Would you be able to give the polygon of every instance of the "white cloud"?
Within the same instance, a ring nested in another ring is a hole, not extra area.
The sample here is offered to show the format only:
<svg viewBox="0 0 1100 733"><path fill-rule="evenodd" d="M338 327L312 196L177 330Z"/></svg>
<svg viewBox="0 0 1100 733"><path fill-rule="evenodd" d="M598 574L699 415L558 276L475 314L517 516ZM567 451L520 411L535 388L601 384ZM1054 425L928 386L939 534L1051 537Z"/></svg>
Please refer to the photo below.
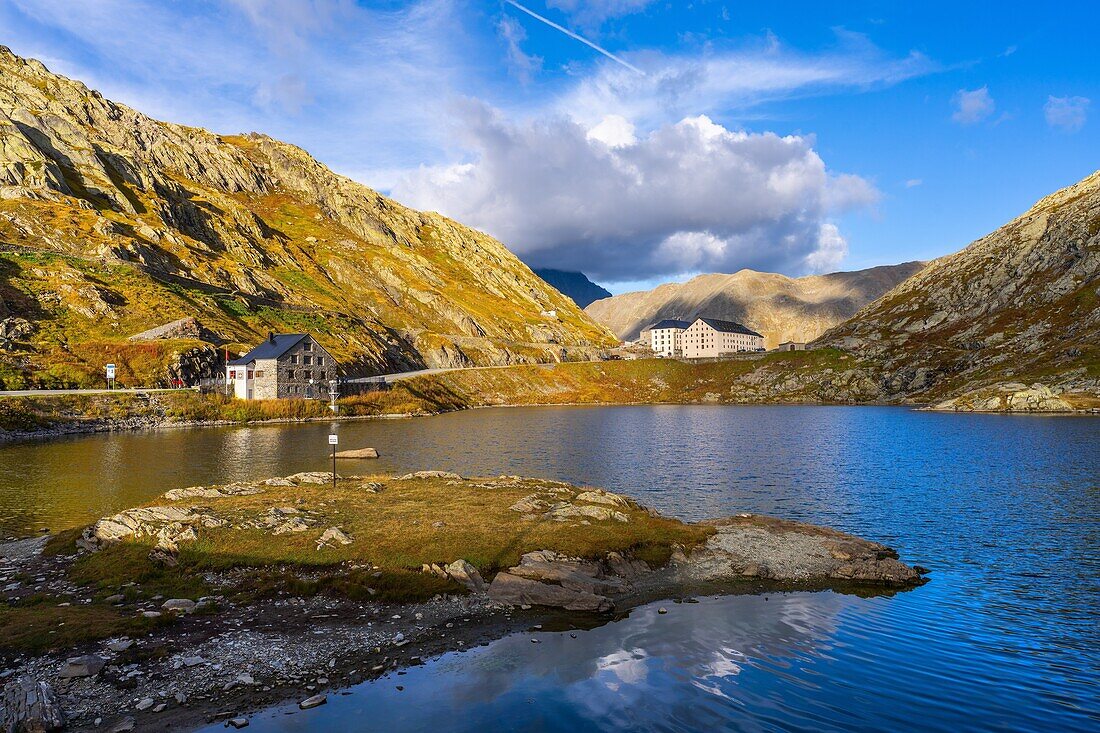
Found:
<svg viewBox="0 0 1100 733"><path fill-rule="evenodd" d="M907 188L912 188L920 186L923 184L923 180L918 178L912 178L914 179L909 179L904 182L904 186Z"/></svg>
<svg viewBox="0 0 1100 733"><path fill-rule="evenodd" d="M954 108L952 119L959 124L968 125L975 124L988 118L995 111L995 102L990 94L987 85L977 89L971 90L960 89L954 96L952 100Z"/></svg>
<svg viewBox="0 0 1100 733"><path fill-rule="evenodd" d="M653 3L654 0L547 0L546 6L560 10L567 14L574 24L587 30L596 31L608 20L640 12Z"/></svg>
<svg viewBox="0 0 1100 733"><path fill-rule="evenodd" d="M459 135L474 159L459 165L424 167L397 181L394 196L418 207L435 209L499 237L530 263L582 270L594 277L612 282L701 271L731 271L745 267L792 272L822 271L834 267L846 253L845 240L827 218L832 213L873 203L879 194L861 177L832 175L805 137L731 131L703 116L686 118L630 140L620 136L615 147L592 135L593 130L561 115L518 125L480 102L468 101L455 111Z"/></svg>
<svg viewBox="0 0 1100 733"><path fill-rule="evenodd" d="M784 99L834 92L882 88L935 70L938 66L916 51L902 58L888 58L859 35L843 34L838 49L815 55L804 55L785 49L770 35L749 48L673 56L652 52L637 52L626 55L630 62L646 72L643 76L613 64L601 64L594 73L581 77L574 86L562 92L553 107L591 126L610 114L619 114L646 128L692 115L726 113Z"/></svg>
<svg viewBox="0 0 1100 733"><path fill-rule="evenodd" d="M527 54L522 48L522 42L526 39L527 35L522 25L516 20L508 16L503 16L497 26L498 35L505 40L509 67L516 76L523 82L527 82L541 70L543 62L541 57Z"/></svg>
<svg viewBox="0 0 1100 733"><path fill-rule="evenodd" d="M619 115L608 115L598 124L586 133L587 139L600 141L612 148L632 145L636 142L635 127L630 121Z"/></svg>
<svg viewBox="0 0 1100 733"><path fill-rule="evenodd" d="M1046 121L1049 126L1068 132L1076 132L1086 124L1088 108L1091 101L1087 98L1078 96L1070 97L1060 97L1048 96L1048 100L1044 106L1044 112Z"/></svg>

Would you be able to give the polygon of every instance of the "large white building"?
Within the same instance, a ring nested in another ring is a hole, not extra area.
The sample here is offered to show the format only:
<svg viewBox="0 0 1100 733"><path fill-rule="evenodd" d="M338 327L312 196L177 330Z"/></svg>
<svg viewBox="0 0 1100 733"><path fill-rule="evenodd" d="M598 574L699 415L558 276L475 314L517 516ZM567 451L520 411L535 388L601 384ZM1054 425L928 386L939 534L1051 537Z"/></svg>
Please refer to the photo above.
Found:
<svg viewBox="0 0 1100 733"><path fill-rule="evenodd" d="M645 338L653 352L662 356L670 357L679 356L681 352L680 336L690 326L690 322L671 319L667 319L654 324L643 332Z"/></svg>
<svg viewBox="0 0 1100 733"><path fill-rule="evenodd" d="M702 358L713 357L737 353L764 351L764 337L739 323L708 318L698 318L693 321L686 321L670 319L662 320L643 331L643 339L656 354L667 357Z"/></svg>
<svg viewBox="0 0 1100 733"><path fill-rule="evenodd" d="M685 358L699 358L716 357L729 354L764 351L764 336L738 323L708 318L698 318L680 334L680 345L681 355Z"/></svg>

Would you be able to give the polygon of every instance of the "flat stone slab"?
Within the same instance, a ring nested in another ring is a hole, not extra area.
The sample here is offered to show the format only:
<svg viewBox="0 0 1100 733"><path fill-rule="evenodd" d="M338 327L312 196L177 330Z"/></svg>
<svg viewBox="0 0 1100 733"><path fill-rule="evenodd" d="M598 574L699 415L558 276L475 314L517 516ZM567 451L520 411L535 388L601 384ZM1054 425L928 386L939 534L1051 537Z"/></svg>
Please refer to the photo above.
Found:
<svg viewBox="0 0 1100 733"><path fill-rule="evenodd" d="M342 459L376 459L380 456L375 448L364 448L338 451L335 458Z"/></svg>

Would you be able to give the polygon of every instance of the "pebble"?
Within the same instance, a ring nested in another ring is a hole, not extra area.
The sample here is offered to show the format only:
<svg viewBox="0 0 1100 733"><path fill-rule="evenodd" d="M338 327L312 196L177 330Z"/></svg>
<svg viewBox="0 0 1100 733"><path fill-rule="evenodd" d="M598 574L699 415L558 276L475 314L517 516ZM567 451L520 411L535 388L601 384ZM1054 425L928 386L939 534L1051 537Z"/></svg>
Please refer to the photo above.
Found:
<svg viewBox="0 0 1100 733"><path fill-rule="evenodd" d="M327 703L327 696L323 694L315 695L299 702L299 708L303 710L314 708Z"/></svg>
<svg viewBox="0 0 1100 733"><path fill-rule="evenodd" d="M229 719L227 724L233 727L233 728L238 729L248 727L249 723L249 719L244 717L237 717Z"/></svg>
<svg viewBox="0 0 1100 733"><path fill-rule="evenodd" d="M668 613L667 609L663 607L662 607L658 609L658 613L663 615Z"/></svg>
<svg viewBox="0 0 1100 733"><path fill-rule="evenodd" d="M152 698L144 698L135 705L135 710L141 711L148 710L154 706L155 702Z"/></svg>

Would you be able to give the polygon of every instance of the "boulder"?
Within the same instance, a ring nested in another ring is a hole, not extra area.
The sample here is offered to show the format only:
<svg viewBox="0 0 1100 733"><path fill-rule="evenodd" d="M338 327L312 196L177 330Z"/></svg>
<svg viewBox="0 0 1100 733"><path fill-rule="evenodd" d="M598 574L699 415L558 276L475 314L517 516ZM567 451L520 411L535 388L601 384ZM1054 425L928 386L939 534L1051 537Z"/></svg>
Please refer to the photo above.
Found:
<svg viewBox="0 0 1100 733"><path fill-rule="evenodd" d="M318 540L317 545L318 550L327 547L334 547L338 545L347 545L351 544L353 540L345 533L337 527L331 527L325 531Z"/></svg>
<svg viewBox="0 0 1100 733"><path fill-rule="evenodd" d="M506 571L513 575L541 582L557 584L569 590L596 595L606 595L621 591L624 585L618 580L606 577L603 569L599 563L569 557L547 550L524 553L519 564Z"/></svg>
<svg viewBox="0 0 1100 733"><path fill-rule="evenodd" d="M37 681L29 677L21 676L7 683L3 689L1 729L6 732L21 733L45 733L60 730L65 726L65 715L50 685L43 681Z"/></svg>
<svg viewBox="0 0 1100 733"><path fill-rule="evenodd" d="M196 608L196 602L192 600L183 598L168 599L162 604L161 608L165 611L185 613L188 614L193 612Z"/></svg>
<svg viewBox="0 0 1100 733"><path fill-rule="evenodd" d="M550 506L535 494L532 494L517 501L509 507L510 510L524 514L531 514L544 512Z"/></svg>
<svg viewBox="0 0 1100 733"><path fill-rule="evenodd" d="M463 585L472 593L484 593L486 589L486 585L478 570L464 559L459 559L447 565L445 569L446 575Z"/></svg>
<svg viewBox="0 0 1100 733"><path fill-rule="evenodd" d="M65 666L60 670L59 677L64 678L89 677L97 675L103 669L106 664L106 660L94 654L89 654L81 656L70 658L66 662Z"/></svg>
<svg viewBox="0 0 1100 733"><path fill-rule="evenodd" d="M366 482L361 485L360 488L369 493L380 493L384 491L385 485L379 482Z"/></svg>
<svg viewBox="0 0 1100 733"><path fill-rule="evenodd" d="M291 517L274 528L272 532L275 535L303 532L309 529L309 524L300 517Z"/></svg>
<svg viewBox="0 0 1100 733"><path fill-rule="evenodd" d="M322 485L331 483L334 475L330 472L301 472L287 477L287 479L294 484L313 484ZM338 480L342 478L337 474L336 479Z"/></svg>
<svg viewBox="0 0 1100 733"><path fill-rule="evenodd" d="M574 611L606 612L612 610L613 604L609 598L581 591L570 590L559 585L555 585L514 575L507 571L502 571L496 575L488 591L490 599L503 603L514 605L537 605L561 608Z"/></svg>
<svg viewBox="0 0 1100 733"><path fill-rule="evenodd" d="M440 479L463 480L463 477L456 473L443 471L429 470L427 471L420 471L404 475L395 480L401 481L423 479Z"/></svg>
<svg viewBox="0 0 1100 733"><path fill-rule="evenodd" d="M599 521L613 520L623 522L629 522L629 517L621 512L601 506L584 505L579 506L566 502L558 502L552 506L550 510L543 514L543 518L558 521L567 521L575 519L591 519Z"/></svg>
<svg viewBox="0 0 1100 733"><path fill-rule="evenodd" d="M629 507L628 501L623 496L597 489L581 492L575 498L576 501L600 504L617 507Z"/></svg>

